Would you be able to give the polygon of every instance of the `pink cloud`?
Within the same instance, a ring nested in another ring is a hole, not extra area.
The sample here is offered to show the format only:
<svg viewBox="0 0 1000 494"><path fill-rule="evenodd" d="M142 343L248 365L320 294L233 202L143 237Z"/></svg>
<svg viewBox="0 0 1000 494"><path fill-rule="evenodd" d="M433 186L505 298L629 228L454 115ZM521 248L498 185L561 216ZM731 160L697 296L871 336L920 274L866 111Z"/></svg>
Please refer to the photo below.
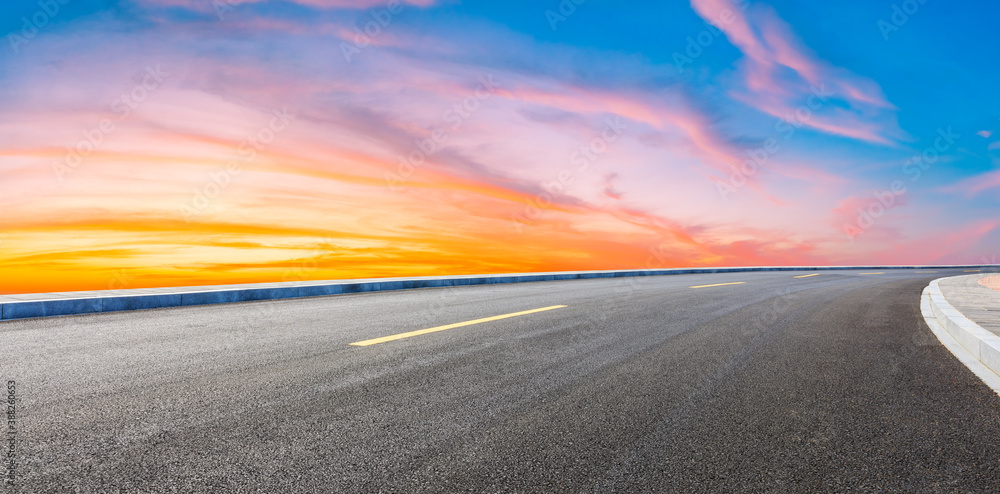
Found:
<svg viewBox="0 0 1000 494"><path fill-rule="evenodd" d="M947 231L932 232L914 241L900 246L903 252L907 252L916 262L923 263L948 262L957 262L964 253L969 251L986 236L990 234L1000 226L1000 221L994 220L984 220L971 223L957 230L951 228ZM886 262L898 262L898 252L886 252L881 258Z"/></svg>
<svg viewBox="0 0 1000 494"><path fill-rule="evenodd" d="M511 240L510 218L536 203L539 185L556 180L569 166L570 151L592 137L607 114L621 115L632 128L585 172L575 173L545 211L529 218L519 245L555 247L585 243L587 248L565 258L613 259L641 268L649 245L669 244L663 257L672 265L819 264L840 253L854 261L868 260L862 253L846 252L818 233L815 218L831 209L828 195L799 186L780 188L768 177L767 185L784 196L799 195L794 207L778 208L749 193L732 207L720 207L718 195L701 180L702 166L723 174L747 158L741 143L728 140L714 120L668 88L655 91L592 89L520 72L418 59L397 51L376 49L349 70L339 70L335 43L325 48L310 44L306 53L334 67L325 77L301 77L260 64L203 56L166 64L177 68L168 88L158 90L72 178L73 191L59 194L61 213L111 201L121 211L136 210L168 215L213 173L238 154L240 142L264 124L272 104L289 105L301 113L294 126L247 167L208 212L221 218L269 223L299 222L349 229L359 225L378 225L379 230L453 231L467 238ZM448 135L441 151L401 180L405 193L388 188L385 173L400 173L397 157L414 150L414 140L445 124L442 114L469 96L483 70L495 70L502 89ZM117 42L93 61L82 60L71 78L35 78L49 82L33 90L50 104L57 93L62 108L78 108L77 99L94 100L93 91L78 94L50 90L60 83L72 88L105 86L107 67L135 51L125 68L146 60L142 50ZM32 125L39 143L54 143L53 132L62 128L69 143L101 116L84 115L72 122L63 115L49 115L46 124ZM776 158L768 163L777 172L797 180L827 184L844 181L804 162L778 163ZM18 167L37 167L35 180L51 179L51 156L23 152L6 159ZM786 52L781 59L809 75L809 60ZM523 118L526 108L559 116L549 123ZM16 176L6 187L34 193L38 188ZM10 210L30 211L50 198L41 197ZM639 133L663 136L654 147L640 142ZM8 132L0 132L11 144L28 145ZM9 117L11 128L24 127L24 117ZM904 232L926 234L926 226L911 227ZM786 95L768 92L779 107ZM901 238L894 229L885 237ZM268 29L285 29L277 22Z"/></svg>
<svg viewBox="0 0 1000 494"><path fill-rule="evenodd" d="M749 160L738 147L729 142L715 131L709 117L673 98L668 104L640 94L612 93L573 87L561 87L556 92L534 86L522 85L510 90L502 90L499 94L505 97L551 107L563 111L581 114L613 113L638 123L646 124L659 131L680 131L690 148L690 152L701 159L705 165L727 177ZM776 172L788 177L812 180L821 179L833 184L842 183L842 179L828 172L801 163L786 165L771 162L770 167ZM749 187L775 204L783 203L765 192L756 176L746 176Z"/></svg>
<svg viewBox="0 0 1000 494"><path fill-rule="evenodd" d="M978 135L984 138L989 138L992 136L992 132L987 130L982 130L977 132L977 136Z"/></svg>
<svg viewBox="0 0 1000 494"><path fill-rule="evenodd" d="M909 204L906 195L889 196L889 191L880 191L887 196L881 199L878 195L872 194L861 196L850 196L838 202L836 206L831 210L834 226L843 230L845 225L850 225L862 230L866 233L870 230L881 229L887 226L886 216L891 214L896 209ZM872 223L868 226L869 219ZM864 217L863 221L858 219ZM888 208L884 204L889 204Z"/></svg>
<svg viewBox="0 0 1000 494"><path fill-rule="evenodd" d="M392 0L289 0L297 3L322 8L340 8L363 9L390 4ZM428 7L434 4L437 0L400 0L399 3L414 5L420 7Z"/></svg>
<svg viewBox="0 0 1000 494"><path fill-rule="evenodd" d="M692 6L699 15L721 29L732 44L740 49L746 57L741 65L745 87L733 91L735 98L765 113L780 118L785 118L811 101L809 117L800 120L803 125L825 133L886 145L893 143L893 138L903 134L895 120L894 107L886 98L876 83L830 65L819 59L804 46L789 26L768 6L757 4L744 11L734 8L734 4L727 0L692 0ZM838 100L846 109L828 103L829 99ZM795 75L787 78L788 71Z"/></svg>
<svg viewBox="0 0 1000 494"><path fill-rule="evenodd" d="M996 188L1000 188L1000 169L989 172L965 179L954 185L940 189L945 192L955 192L963 194L969 197L973 197L984 191Z"/></svg>
<svg viewBox="0 0 1000 494"><path fill-rule="evenodd" d="M644 123L658 130L681 130L707 160L707 164L723 172L729 172L732 166L738 166L742 160L727 148L728 144L712 132L707 118L692 109L677 105L670 107L652 101L617 93L610 93L571 87L560 88L557 92L526 85L522 85L512 90L500 91L501 95L511 98L551 107L564 111L581 114L613 113L638 123Z"/></svg>
<svg viewBox="0 0 1000 494"><path fill-rule="evenodd" d="M927 218L897 217L890 219L883 217L878 219L875 225L850 241L838 224L834 236L827 240L828 245L839 243L841 247L826 260L835 264L873 263L891 265L951 263L958 264L980 262L975 252L980 244L1000 226L1000 220L976 220L963 223L948 222L934 226L925 225ZM848 215L849 211L868 204L868 199L853 197L844 200L833 210L835 214ZM907 220L915 220L924 228L914 229L912 221L908 225Z"/></svg>

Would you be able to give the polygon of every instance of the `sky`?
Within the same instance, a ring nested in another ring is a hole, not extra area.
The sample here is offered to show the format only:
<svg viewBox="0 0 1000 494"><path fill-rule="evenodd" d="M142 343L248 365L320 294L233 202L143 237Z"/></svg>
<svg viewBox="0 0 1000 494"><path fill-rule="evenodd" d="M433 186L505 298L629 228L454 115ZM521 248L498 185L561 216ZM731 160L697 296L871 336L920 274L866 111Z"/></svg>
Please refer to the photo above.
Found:
<svg viewBox="0 0 1000 494"><path fill-rule="evenodd" d="M708 266L995 263L1000 249L1000 66L997 62L999 3L964 0L847 0L839 2L716 0L625 2L598 0L465 1L451 0L16 0L0 5L0 10L0 188L0 294L395 276Z"/></svg>

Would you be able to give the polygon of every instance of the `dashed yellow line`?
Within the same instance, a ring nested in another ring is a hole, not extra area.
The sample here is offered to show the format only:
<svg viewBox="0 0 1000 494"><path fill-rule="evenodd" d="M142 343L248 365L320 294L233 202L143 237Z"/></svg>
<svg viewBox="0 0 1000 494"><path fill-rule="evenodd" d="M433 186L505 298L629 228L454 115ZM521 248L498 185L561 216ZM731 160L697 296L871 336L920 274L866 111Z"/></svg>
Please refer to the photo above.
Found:
<svg viewBox="0 0 1000 494"><path fill-rule="evenodd" d="M914 273L922 274L937 273L937 271L914 271Z"/></svg>
<svg viewBox="0 0 1000 494"><path fill-rule="evenodd" d="M886 274L883 272L875 272L871 273L858 273L858 275L879 275Z"/></svg>
<svg viewBox="0 0 1000 494"><path fill-rule="evenodd" d="M351 343L349 345L358 346L368 346L426 334L436 332L477 324L509 318L562 308L568 307L565 305L556 305L542 308L519 312L495 316L435 327L372 339Z"/></svg>
<svg viewBox="0 0 1000 494"><path fill-rule="evenodd" d="M820 274L821 273L817 273L813 274L810 274L806 275L796 276L793 278L806 278L810 277L819 276Z"/></svg>
<svg viewBox="0 0 1000 494"><path fill-rule="evenodd" d="M981 272L981 270L966 270L963 272Z"/></svg>
<svg viewBox="0 0 1000 494"><path fill-rule="evenodd" d="M724 283L707 285L693 286L689 287L693 289L701 288L716 287L720 286L739 285L747 283L745 282L733 282L731 283Z"/></svg>

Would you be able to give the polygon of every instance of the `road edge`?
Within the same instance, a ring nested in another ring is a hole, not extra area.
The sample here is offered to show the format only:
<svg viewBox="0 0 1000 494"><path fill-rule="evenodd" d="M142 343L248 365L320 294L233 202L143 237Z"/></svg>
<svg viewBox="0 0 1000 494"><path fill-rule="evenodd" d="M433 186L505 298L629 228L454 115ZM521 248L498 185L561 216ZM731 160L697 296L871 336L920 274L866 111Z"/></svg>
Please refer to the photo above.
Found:
<svg viewBox="0 0 1000 494"><path fill-rule="evenodd" d="M70 294L55 294L49 299L0 302L0 321L24 319L203 305L315 297L366 292L493 284L672 275L781 271L830 271L845 270L964 269L995 268L995 265L933 266L806 266L686 268L622 270L451 276L373 279L369 280L337 280L308 282L266 283L228 288L224 286L201 290L174 288L123 290L113 290L77 297Z"/></svg>
<svg viewBox="0 0 1000 494"><path fill-rule="evenodd" d="M939 281L946 278L940 278L931 282L922 292L921 303L921 312L928 326L948 350L998 395L1000 395L1000 337L984 329L963 315L949 303L940 289Z"/></svg>

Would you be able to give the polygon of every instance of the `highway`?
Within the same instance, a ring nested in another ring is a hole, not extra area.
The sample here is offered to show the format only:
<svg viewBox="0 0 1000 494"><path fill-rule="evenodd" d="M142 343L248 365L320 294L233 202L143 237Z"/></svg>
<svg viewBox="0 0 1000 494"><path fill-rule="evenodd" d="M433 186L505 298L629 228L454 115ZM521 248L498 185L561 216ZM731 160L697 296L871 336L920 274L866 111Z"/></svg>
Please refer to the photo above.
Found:
<svg viewBox="0 0 1000 494"><path fill-rule="evenodd" d="M1000 492L1000 399L940 344L920 317L920 293L930 280L963 270L929 272L869 271L732 273L530 283L415 290L0 322L0 379L17 382L17 492L827 492L831 491Z"/></svg>

